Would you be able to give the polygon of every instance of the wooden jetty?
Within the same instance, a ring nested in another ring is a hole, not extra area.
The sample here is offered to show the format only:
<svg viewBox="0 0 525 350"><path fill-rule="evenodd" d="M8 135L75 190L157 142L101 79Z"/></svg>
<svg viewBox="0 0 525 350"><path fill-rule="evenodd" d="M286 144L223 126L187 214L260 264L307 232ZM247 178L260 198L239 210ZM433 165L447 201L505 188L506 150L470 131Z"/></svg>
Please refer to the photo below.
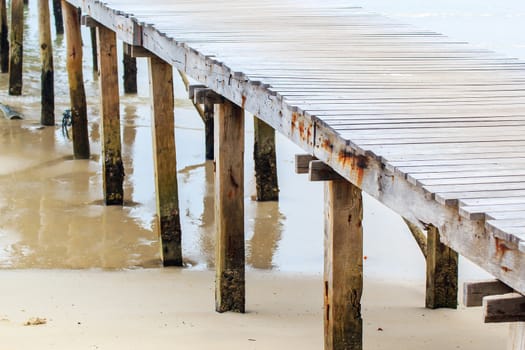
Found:
<svg viewBox="0 0 525 350"><path fill-rule="evenodd" d="M121 204L123 170L121 161L116 70L116 36L126 44L126 53L133 57L148 57L152 98L158 216L165 265L182 265L173 124L172 68L202 83L189 94L197 104L204 104L209 121L213 104L215 138L217 248L216 310L221 311L245 311L243 171L244 110L258 117L262 143L271 143L267 126L288 137L306 152L296 158L297 173L308 173L311 181L325 181L325 349L362 349L362 324L360 305L362 290L362 190L406 218L427 260L427 285L426 304L428 308L457 307L457 254L467 257L494 276L495 280L465 286L465 305L485 305L485 322L512 322L509 349L525 349L525 316L521 313L525 288L525 152L519 148L525 146L525 63L475 48L433 32L417 30L352 6L351 1L335 0L308 2L295 0L241 1L152 0L147 2L132 0L62 0L68 43L68 65L74 118L75 156L82 159L90 155L82 125L86 120L82 81L78 7L97 31L103 126L103 156L106 203Z"/></svg>

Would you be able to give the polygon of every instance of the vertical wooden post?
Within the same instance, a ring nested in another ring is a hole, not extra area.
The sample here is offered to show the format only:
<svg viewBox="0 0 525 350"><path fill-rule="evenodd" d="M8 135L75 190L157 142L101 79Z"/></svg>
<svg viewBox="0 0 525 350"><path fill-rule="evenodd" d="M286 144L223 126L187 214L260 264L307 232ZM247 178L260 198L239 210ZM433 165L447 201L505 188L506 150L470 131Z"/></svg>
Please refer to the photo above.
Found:
<svg viewBox="0 0 525 350"><path fill-rule="evenodd" d="M50 16L49 4L48 0L38 0L39 12L39 31L41 67L41 124L51 126L55 124L54 80L53 59L53 53L51 41Z"/></svg>
<svg viewBox="0 0 525 350"><path fill-rule="evenodd" d="M123 60L123 64L124 72L123 76L124 88L124 93L137 93L137 65L136 58L128 54L124 48Z"/></svg>
<svg viewBox="0 0 525 350"><path fill-rule="evenodd" d="M224 103L216 105L215 114L215 160L216 164L215 185L215 198L216 242L216 311L221 312L231 311L244 313L245 309L245 256L244 233L244 110L226 99Z"/></svg>
<svg viewBox="0 0 525 350"><path fill-rule="evenodd" d="M23 15L23 9L24 7L23 0L11 0L11 19L10 42L9 80L9 95L22 95L22 79L23 57L23 28L24 24Z"/></svg>
<svg viewBox="0 0 525 350"><path fill-rule="evenodd" d="M361 190L349 182L342 180L325 182L325 218L324 293L325 315L324 319L325 341L325 350L362 350L362 336L361 299L363 284L363 250L362 219L363 211Z"/></svg>
<svg viewBox="0 0 525 350"><path fill-rule="evenodd" d="M204 118L203 118L205 126L205 158L208 160L214 160L214 104L210 103L205 103L204 106Z"/></svg>
<svg viewBox="0 0 525 350"><path fill-rule="evenodd" d="M63 34L64 32L63 19L62 13L61 0L54 0L52 2L53 4L53 8L55 24L55 28L56 34Z"/></svg>
<svg viewBox="0 0 525 350"><path fill-rule="evenodd" d="M105 203L108 205L123 205L123 187L124 171L121 153L121 141L119 105L119 94L117 72L118 67L116 47L117 43L116 38L116 34L111 30L101 25L96 28L98 41L98 53L100 65L100 75L99 79L101 104L102 134L103 180Z"/></svg>
<svg viewBox="0 0 525 350"><path fill-rule="evenodd" d="M165 266L182 266L181 235L180 215L178 201L178 191L176 161L174 114L173 75L172 66L157 57L149 57L150 88L152 99L152 123L156 188L157 198L157 221L161 239L163 262Z"/></svg>
<svg viewBox="0 0 525 350"><path fill-rule="evenodd" d="M276 162L275 139L275 130L263 121L254 116L254 157L256 184L256 199L259 201L274 201L278 200L279 194Z"/></svg>
<svg viewBox="0 0 525 350"><path fill-rule="evenodd" d="M7 11L7 7L6 0L0 0L0 73L7 73L9 65L9 49L8 32Z"/></svg>
<svg viewBox="0 0 525 350"><path fill-rule="evenodd" d="M440 242L439 230L431 225L427 232L427 252L426 301L426 307L431 309L442 308L457 308L458 278L458 254L453 250Z"/></svg>
<svg viewBox="0 0 525 350"><path fill-rule="evenodd" d="M97 40L96 27L90 27L90 35L92 51L92 55L93 71L94 73L98 73L99 71L98 54L97 45ZM117 71L114 71L115 75Z"/></svg>
<svg viewBox="0 0 525 350"><path fill-rule="evenodd" d="M509 330L509 336L507 342L507 350L525 350L525 322L514 322L510 323Z"/></svg>
<svg viewBox="0 0 525 350"><path fill-rule="evenodd" d="M62 7L65 20L67 47L67 65L72 117L72 127L74 155L75 159L88 159L90 155L89 139L88 134L86 99L83 79L82 64L82 42L80 28L80 19L78 9L64 0L62 0Z"/></svg>

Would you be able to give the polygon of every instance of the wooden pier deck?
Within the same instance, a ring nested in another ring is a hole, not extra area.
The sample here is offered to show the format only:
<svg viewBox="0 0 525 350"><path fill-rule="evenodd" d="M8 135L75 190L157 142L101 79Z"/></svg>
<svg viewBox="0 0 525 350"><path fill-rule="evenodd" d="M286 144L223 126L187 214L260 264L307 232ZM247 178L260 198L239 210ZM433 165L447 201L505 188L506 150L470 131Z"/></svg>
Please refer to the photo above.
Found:
<svg viewBox="0 0 525 350"><path fill-rule="evenodd" d="M441 34L412 28L352 6L352 1L332 0L324 1L270 0L266 1L152 0L147 2L134 0L113 0L103 3L92 0L66 0L95 21L114 32L126 43L141 48L208 87L222 98L255 115L303 148L305 152L326 164L355 187L366 192L421 228L438 230L437 239L472 261L521 294L525 294L525 150L525 63L448 39ZM217 167L237 180L243 177L231 169L242 168L242 159L223 161L226 154L235 152L235 144L227 140L242 128L242 115L231 104L220 107L219 115L228 117L216 135L231 148L218 150ZM231 265L230 256L217 256L228 280L242 279L243 267ZM337 192L356 196L355 191L336 183L327 189L330 205L337 207ZM219 210L243 210L242 203L229 203ZM361 225L350 217L342 220L352 229ZM243 295L234 295L230 301L237 305L245 303ZM230 219L219 225L241 232ZM244 310L228 305L218 305L218 310ZM360 254L354 251L353 262L359 266ZM232 179L230 192L239 190ZM349 213L332 208L329 213ZM358 236L342 243L360 241ZM329 227L346 224L330 222ZM360 274L354 271L351 280Z"/></svg>

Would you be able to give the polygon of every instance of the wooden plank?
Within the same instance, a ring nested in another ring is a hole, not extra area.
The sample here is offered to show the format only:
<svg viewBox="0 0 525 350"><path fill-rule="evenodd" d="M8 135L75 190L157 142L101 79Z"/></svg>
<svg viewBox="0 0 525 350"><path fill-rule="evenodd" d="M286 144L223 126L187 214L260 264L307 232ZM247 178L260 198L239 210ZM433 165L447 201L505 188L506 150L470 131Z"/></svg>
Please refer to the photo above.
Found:
<svg viewBox="0 0 525 350"><path fill-rule="evenodd" d="M463 292L463 302L466 307L473 307L482 306L482 301L484 297L494 295L504 294L513 292L512 288L498 280L486 280L484 281L468 282L464 283Z"/></svg>
<svg viewBox="0 0 525 350"><path fill-rule="evenodd" d="M55 124L54 76L53 61L53 54L51 37L49 0L38 0L39 18L39 38L40 50L41 72L41 116L40 121L42 125L51 126Z"/></svg>
<svg viewBox="0 0 525 350"><path fill-rule="evenodd" d="M104 197L106 205L122 205L124 198L123 184L124 176L124 171L121 148L120 111L118 77L115 73L118 69L116 46L116 34L104 26L100 25L96 28L97 45L98 49L98 60L100 64L99 83L100 91L102 131L101 139L102 147L102 166Z"/></svg>
<svg viewBox="0 0 525 350"><path fill-rule="evenodd" d="M215 106L215 162L216 166L215 185L216 254L216 311L221 312L231 311L244 313L245 309L245 260L244 237L244 109L225 99L224 103Z"/></svg>
<svg viewBox="0 0 525 350"><path fill-rule="evenodd" d="M203 111L203 118L205 126L205 156L207 160L214 160L214 103L205 103Z"/></svg>
<svg viewBox="0 0 525 350"><path fill-rule="evenodd" d="M22 0L11 0L11 27L10 32L9 77L9 95L22 95L22 86L23 82L22 79L23 57L23 29L24 25L23 12L24 5Z"/></svg>
<svg viewBox="0 0 525 350"><path fill-rule="evenodd" d="M157 198L157 221L162 250L161 254L164 266L182 266L182 258L180 213L178 199L178 189L175 140L174 113L173 76L172 66L156 57L149 58L150 92L152 99L152 120L155 178Z"/></svg>
<svg viewBox="0 0 525 350"><path fill-rule="evenodd" d="M7 11L7 7L6 0L0 0L0 73L7 73L9 65L9 47L8 34L9 36L8 30Z"/></svg>
<svg viewBox="0 0 525 350"><path fill-rule="evenodd" d="M277 174L276 149L275 142L275 130L263 121L254 116L254 152L253 150L256 184L256 199L259 201L277 201L279 197L279 190Z"/></svg>
<svg viewBox="0 0 525 350"><path fill-rule="evenodd" d="M442 308L448 308L457 309L458 276L458 254L453 250L441 242L439 232L437 228L431 226L427 231L427 257L426 261L427 265L426 286L426 307L431 309Z"/></svg>
<svg viewBox="0 0 525 350"><path fill-rule="evenodd" d="M325 184L325 217L324 260L324 318L325 350L334 350L339 349L358 350L362 349L362 337L361 297L363 289L363 233L362 226L363 210L361 190L344 179L343 181L330 181Z"/></svg>
<svg viewBox="0 0 525 350"><path fill-rule="evenodd" d="M295 157L295 172L298 174L307 174L309 171L309 165L311 161L317 160L316 158L311 155L307 154L296 154Z"/></svg>
<svg viewBox="0 0 525 350"><path fill-rule="evenodd" d="M331 181L342 180L343 178L338 174L329 166L323 162L318 160L314 160L309 163L309 181Z"/></svg>
<svg viewBox="0 0 525 350"><path fill-rule="evenodd" d="M145 58L152 57L152 53L143 47L142 46L132 45L124 42L123 44L123 48L124 54L129 56L133 58Z"/></svg>
<svg viewBox="0 0 525 350"><path fill-rule="evenodd" d="M92 65L93 71L96 77L98 74L99 68L98 59L97 38L96 30L96 26L93 26L89 28L90 30L91 48L92 48L91 52L92 56ZM87 18L92 18L88 16L87 16Z"/></svg>
<svg viewBox="0 0 525 350"><path fill-rule="evenodd" d="M404 218L403 218L411 233L419 247L422 253L426 260L427 254L427 237L419 227L408 220Z"/></svg>
<svg viewBox="0 0 525 350"><path fill-rule="evenodd" d="M483 315L485 323L520 322L525 322L525 297L518 293L507 293L509 294L489 296L483 298Z"/></svg>
<svg viewBox="0 0 525 350"><path fill-rule="evenodd" d="M224 98L211 89L207 88L194 88L193 92L194 96L194 103L199 104L219 104L223 103Z"/></svg>
<svg viewBox="0 0 525 350"><path fill-rule="evenodd" d="M86 100L82 67L82 41L80 27L80 19L78 9L70 4L66 1L62 0L62 8L65 22L66 36L67 66L71 108L72 122L73 154L76 159L89 159L90 153Z"/></svg>

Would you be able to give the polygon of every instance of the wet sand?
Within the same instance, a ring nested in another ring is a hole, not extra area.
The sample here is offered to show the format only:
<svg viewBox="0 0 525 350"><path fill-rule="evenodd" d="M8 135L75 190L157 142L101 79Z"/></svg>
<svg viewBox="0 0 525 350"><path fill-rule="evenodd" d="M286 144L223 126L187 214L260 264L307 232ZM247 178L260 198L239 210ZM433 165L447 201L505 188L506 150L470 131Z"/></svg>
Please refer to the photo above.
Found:
<svg viewBox="0 0 525 350"><path fill-rule="evenodd" d="M85 73L93 157L90 161L71 160L72 146L59 128L40 128L39 123L39 74L35 26L36 3L31 3L28 15L24 97L7 96L7 77L0 74L0 102L9 104L24 115L24 121L0 120L0 275L2 285L0 308L0 349L70 349L129 349L162 346L199 349L281 349L295 347L306 349L322 349L322 184L308 182L306 177L294 174L293 155L302 151L282 137L277 138L278 167L281 192L279 203L257 203L251 199L254 189L253 177L251 116L247 118L246 159L246 191L247 315L215 314L213 302L213 173L212 164L204 161L204 132L202 124L185 95L181 82L176 80L176 140L185 269L160 269L159 248L154 221L155 209L147 71L146 62L139 59L139 94L121 97L121 110L125 180L125 206L108 208L102 205L97 81L90 69L89 47L85 46ZM364 229L365 233L365 287L363 305L366 349L504 349L507 325L482 325L480 308L430 311L424 309L424 260L401 218L365 195ZM64 42L56 38L57 123L68 102L63 56ZM465 260L460 261L460 282L488 276ZM48 323L38 326L22 326L31 317L45 317Z"/></svg>

